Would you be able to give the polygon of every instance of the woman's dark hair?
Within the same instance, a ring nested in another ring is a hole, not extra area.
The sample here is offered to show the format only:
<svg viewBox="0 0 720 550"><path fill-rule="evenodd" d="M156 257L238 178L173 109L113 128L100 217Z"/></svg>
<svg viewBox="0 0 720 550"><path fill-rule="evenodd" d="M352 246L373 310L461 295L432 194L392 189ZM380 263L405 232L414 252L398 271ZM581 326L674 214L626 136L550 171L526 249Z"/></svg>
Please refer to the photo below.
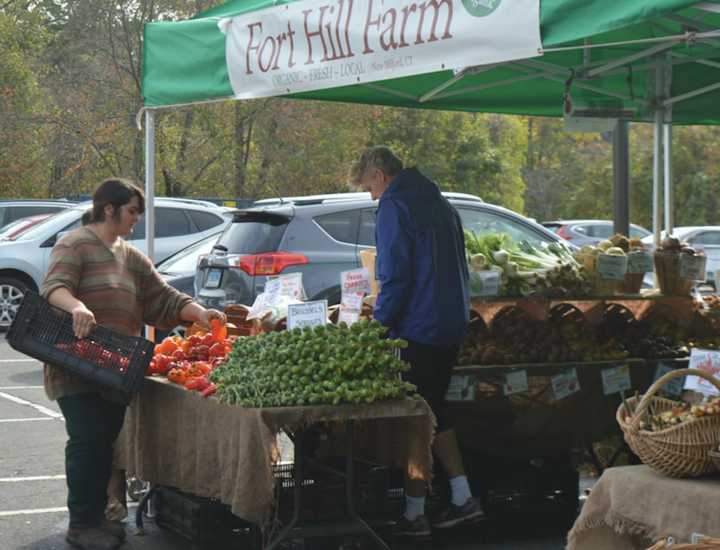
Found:
<svg viewBox="0 0 720 550"><path fill-rule="evenodd" d="M84 216L82 221L83 225L90 223L96 223L105 221L105 207L112 204L114 212L113 218L118 219L120 214L120 207L130 202L133 197L137 197L141 213L144 213L145 205L145 199L143 191L137 186L129 180L121 178L111 178L103 181L96 190L93 196L93 206L91 211Z"/></svg>

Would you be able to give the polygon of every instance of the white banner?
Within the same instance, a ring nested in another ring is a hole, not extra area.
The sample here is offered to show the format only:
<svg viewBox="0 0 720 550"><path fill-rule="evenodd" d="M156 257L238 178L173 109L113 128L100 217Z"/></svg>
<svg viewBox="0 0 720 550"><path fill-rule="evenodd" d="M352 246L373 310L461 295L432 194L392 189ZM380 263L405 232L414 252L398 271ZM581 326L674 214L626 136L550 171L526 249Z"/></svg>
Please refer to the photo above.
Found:
<svg viewBox="0 0 720 550"><path fill-rule="evenodd" d="M424 73L478 66L534 57L542 54L539 18L539 0L303 0L219 21L219 27L226 35L226 60L231 84L237 99L261 97L365 83Z"/></svg>

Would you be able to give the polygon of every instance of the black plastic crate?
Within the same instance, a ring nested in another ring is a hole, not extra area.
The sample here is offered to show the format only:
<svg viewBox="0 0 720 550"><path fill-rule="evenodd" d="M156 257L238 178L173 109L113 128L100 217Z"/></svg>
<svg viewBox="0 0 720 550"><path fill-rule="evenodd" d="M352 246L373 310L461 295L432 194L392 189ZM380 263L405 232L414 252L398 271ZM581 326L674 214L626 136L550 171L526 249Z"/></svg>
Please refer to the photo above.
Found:
<svg viewBox="0 0 720 550"><path fill-rule="evenodd" d="M222 545L239 550L260 550L260 533L256 527L232 514L230 507L216 500L195 496L170 487L157 486L154 493L155 521L158 526L181 536L197 547L216 547Z"/></svg>
<svg viewBox="0 0 720 550"><path fill-rule="evenodd" d="M44 362L59 366L102 385L130 394L138 392L142 385L145 373L153 355L154 344L145 338L125 336L102 326L95 326L86 338L78 339L74 336L72 315L51 305L38 294L27 291L7 336L8 342L14 349Z"/></svg>

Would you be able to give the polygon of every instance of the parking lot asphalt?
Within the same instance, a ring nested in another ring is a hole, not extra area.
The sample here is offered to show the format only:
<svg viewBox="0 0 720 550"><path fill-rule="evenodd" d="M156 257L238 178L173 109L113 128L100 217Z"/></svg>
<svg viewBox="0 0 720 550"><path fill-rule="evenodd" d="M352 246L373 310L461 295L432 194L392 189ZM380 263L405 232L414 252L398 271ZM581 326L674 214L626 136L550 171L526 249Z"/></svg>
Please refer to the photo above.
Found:
<svg viewBox="0 0 720 550"><path fill-rule="evenodd" d="M66 491L64 471L64 447L66 439L64 423L57 404L48 400L42 387L42 368L40 363L13 350L0 334L0 550L69 550L70 546L64 541L64 533L67 527ZM430 547L451 550L468 550L476 548L491 550L559 550L564 548L564 532L537 533L520 524L513 526L475 532L464 532L459 536L436 540ZM146 550L193 550L193 546L185 539L157 527L152 520L147 519L145 536L138 536L134 527L128 524L128 538L121 550L141 549ZM250 548L233 546L232 550L255 550ZM303 550L316 550L306 544ZM134 514L134 506L131 502L130 515Z"/></svg>

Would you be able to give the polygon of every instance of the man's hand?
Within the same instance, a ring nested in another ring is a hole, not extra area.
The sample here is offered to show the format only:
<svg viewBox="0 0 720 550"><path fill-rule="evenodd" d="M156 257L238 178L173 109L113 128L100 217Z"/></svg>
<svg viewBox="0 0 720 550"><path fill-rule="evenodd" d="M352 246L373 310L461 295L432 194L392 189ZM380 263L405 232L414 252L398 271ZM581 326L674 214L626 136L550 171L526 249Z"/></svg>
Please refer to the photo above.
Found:
<svg viewBox="0 0 720 550"><path fill-rule="evenodd" d="M92 328L96 325L96 321L94 315L83 303L78 303L80 304L73 308L71 312L73 319L73 329L76 337L80 339L86 337Z"/></svg>

